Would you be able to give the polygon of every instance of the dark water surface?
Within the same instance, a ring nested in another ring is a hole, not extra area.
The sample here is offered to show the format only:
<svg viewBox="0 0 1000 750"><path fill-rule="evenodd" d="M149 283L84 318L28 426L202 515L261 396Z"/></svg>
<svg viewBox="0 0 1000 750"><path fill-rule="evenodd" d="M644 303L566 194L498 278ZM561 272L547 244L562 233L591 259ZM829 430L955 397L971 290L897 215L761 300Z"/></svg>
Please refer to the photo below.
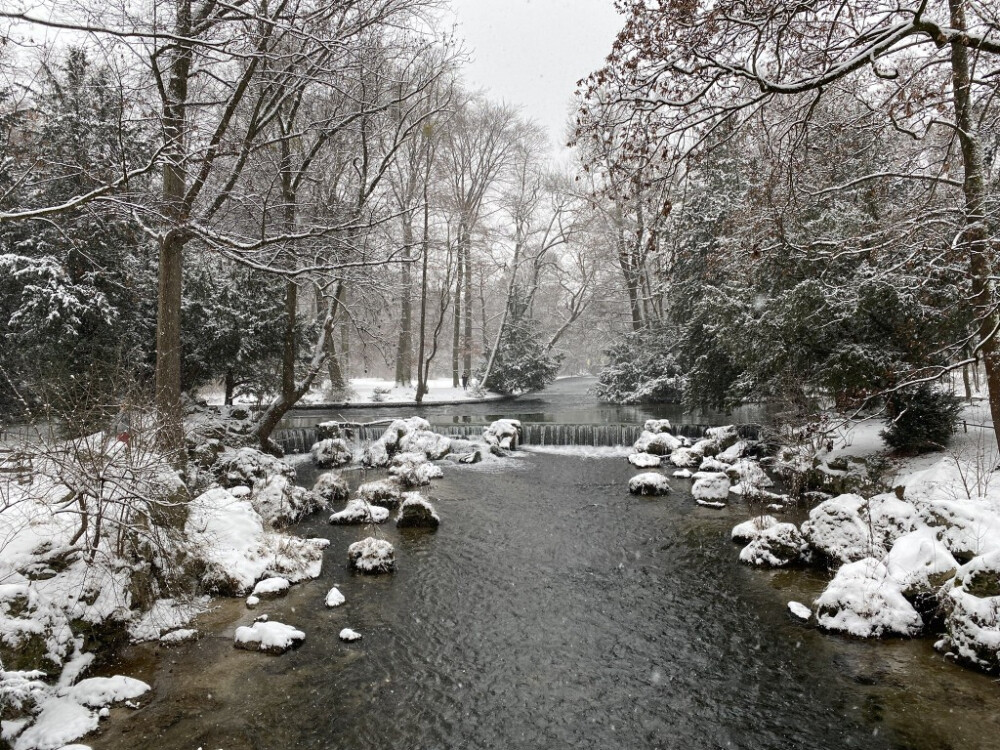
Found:
<svg viewBox="0 0 1000 750"><path fill-rule="evenodd" d="M445 465L446 476L430 489L443 523L436 533L401 533L388 524L379 531L396 545L398 571L390 576L364 577L347 570L346 547L367 533L356 527L329 527L322 516L298 527L298 533L332 539L322 577L251 613L240 602L228 602L201 624L204 638L182 648L135 647L118 669L151 682L156 694L139 712L116 709L102 736L87 741L94 747L203 750L375 748L685 748L890 748L986 750L1000 746L1000 686L988 678L947 664L923 641L861 642L828 636L792 621L784 611L788 599L809 600L823 581L802 572L767 573L741 566L727 533L747 512L737 507L716 511L696 507L681 479L667 498L641 499L624 491L632 470L623 459L527 453L508 461L505 470ZM232 632L261 612L306 631L302 648L280 657L236 651ZM337 583L348 602L335 610L324 609L325 593ZM336 637L343 626L361 631L364 640L348 646Z"/></svg>
<svg viewBox="0 0 1000 750"><path fill-rule="evenodd" d="M599 403L590 391L598 380L592 377L573 377L560 379L542 391L509 400L402 408L406 416L419 415L435 424L454 423L487 423L502 417L519 419L531 422L555 422L572 424L591 423L628 423L641 424L645 419L664 418L677 422L713 424L753 421L760 413L755 407L743 407L728 415L715 412L688 414L680 404L622 405ZM401 407L358 405L345 409L319 410L294 410L280 422L279 428L309 427L328 419L361 422L397 417Z"/></svg>

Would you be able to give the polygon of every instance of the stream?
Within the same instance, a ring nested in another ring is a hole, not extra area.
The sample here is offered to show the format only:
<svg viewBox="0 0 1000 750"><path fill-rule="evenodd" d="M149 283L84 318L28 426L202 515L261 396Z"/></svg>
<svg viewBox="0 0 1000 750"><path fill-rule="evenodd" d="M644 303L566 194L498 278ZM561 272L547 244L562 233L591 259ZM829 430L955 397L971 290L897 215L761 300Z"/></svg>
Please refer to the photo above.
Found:
<svg viewBox="0 0 1000 750"><path fill-rule="evenodd" d="M377 578L353 574L346 565L346 547L369 533L358 527L332 527L323 513L291 529L298 534L330 538L323 575L250 612L240 600L224 600L198 622L203 638L172 649L150 644L130 647L112 670L149 681L155 693L139 711L116 707L100 735L85 741L95 749L248 750L363 748L764 748L888 748L985 750L1000 746L1000 687L994 679L951 665L933 651L930 639L865 642L828 635L792 620L784 607L791 598L809 603L824 585L822 574L805 571L765 571L740 565L728 532L748 514L738 503L719 511L696 506L683 480L673 480L673 494L653 499L630 496L625 485L635 470L611 451L527 450L500 465L444 466L445 476L425 491L443 520L438 532L401 532L389 523L378 530L396 546L397 573ZM306 631L304 646L279 658L235 650L233 631L262 613ZM325 593L338 584L348 603L332 611L324 608ZM348 645L337 640L342 627L358 629L364 640ZM313 472L306 464L299 474L310 485ZM587 408L577 393L572 407Z"/></svg>

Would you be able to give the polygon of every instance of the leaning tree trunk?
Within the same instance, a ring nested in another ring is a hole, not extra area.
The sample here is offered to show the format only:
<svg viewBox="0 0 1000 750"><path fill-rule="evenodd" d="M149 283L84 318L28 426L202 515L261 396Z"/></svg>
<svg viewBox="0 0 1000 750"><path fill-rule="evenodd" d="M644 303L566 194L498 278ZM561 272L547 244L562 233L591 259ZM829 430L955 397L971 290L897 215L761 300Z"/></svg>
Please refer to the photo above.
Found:
<svg viewBox="0 0 1000 750"><path fill-rule="evenodd" d="M986 189L984 156L975 121L971 88L971 67L967 48L958 40L951 42L951 67L956 124L962 152L964 171L963 189L965 201L965 224L962 236L968 259L972 284L973 301L979 327L978 338L986 375L986 383L993 425L1000 426L1000 353L996 333L999 320L994 303L993 266L985 212L986 204ZM949 0L952 27L962 32L967 28L963 0ZM995 436L1000 447L1000 430L995 430Z"/></svg>

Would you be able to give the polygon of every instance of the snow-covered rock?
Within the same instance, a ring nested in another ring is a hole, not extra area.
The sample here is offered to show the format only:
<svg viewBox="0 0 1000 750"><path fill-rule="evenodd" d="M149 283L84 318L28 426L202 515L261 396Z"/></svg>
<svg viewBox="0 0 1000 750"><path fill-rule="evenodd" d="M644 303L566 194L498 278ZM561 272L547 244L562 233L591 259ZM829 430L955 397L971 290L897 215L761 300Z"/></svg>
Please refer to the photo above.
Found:
<svg viewBox="0 0 1000 750"><path fill-rule="evenodd" d="M722 473L709 473L703 475L696 479L691 489L691 493L696 500L719 501L725 501L728 499L730 484L728 477Z"/></svg>
<svg viewBox="0 0 1000 750"><path fill-rule="evenodd" d="M669 420L665 419L651 419L645 421L643 428L644 431L652 433L671 433L673 429Z"/></svg>
<svg viewBox="0 0 1000 750"><path fill-rule="evenodd" d="M705 432L706 439L713 441L718 447L718 452L724 451L739 441L737 430L734 425L727 425L725 426L707 428Z"/></svg>
<svg viewBox="0 0 1000 750"><path fill-rule="evenodd" d="M370 468L384 468L390 465L391 460L391 456L388 445L382 440L376 440L369 445L362 451L362 455L360 461L363 466Z"/></svg>
<svg viewBox="0 0 1000 750"><path fill-rule="evenodd" d="M427 528L436 529L440 524L440 519L432 505L417 492L404 493L404 498L396 517L396 526L400 528Z"/></svg>
<svg viewBox="0 0 1000 750"><path fill-rule="evenodd" d="M751 451L753 446L749 441L738 440L724 450L717 453L715 457L719 460L731 464L748 455Z"/></svg>
<svg viewBox="0 0 1000 750"><path fill-rule="evenodd" d="M305 633L291 626L275 621L259 621L250 626L237 627L234 638L234 646L240 649L252 651L260 651L272 654L282 654L294 647L301 645L305 638Z"/></svg>
<svg viewBox="0 0 1000 750"><path fill-rule="evenodd" d="M912 636L918 634L924 625L920 616L903 594L900 586L882 562L874 558L867 557L860 560L843 565L815 603L818 625L824 629L864 638L891 635Z"/></svg>
<svg viewBox="0 0 1000 750"><path fill-rule="evenodd" d="M329 517L329 523L336 525L367 524L377 524L384 523L388 518L390 512L387 508L371 504L362 499L354 499L349 501L345 508Z"/></svg>
<svg viewBox="0 0 1000 750"><path fill-rule="evenodd" d="M395 567L394 547L386 540L382 540L371 537L350 545L348 549L348 558L353 567L361 572L371 574L391 572Z"/></svg>
<svg viewBox="0 0 1000 750"><path fill-rule="evenodd" d="M670 486L666 477L660 473L652 472L646 472L633 476L629 481L629 492L633 494L646 495L664 495L670 493Z"/></svg>
<svg viewBox="0 0 1000 750"><path fill-rule="evenodd" d="M398 507L402 500L402 491L398 482L391 480L376 480L362 484L358 489L358 498L370 504L392 509Z"/></svg>
<svg viewBox="0 0 1000 750"><path fill-rule="evenodd" d="M274 475L258 485L249 497L254 508L270 526L277 527L288 525L327 507L327 502L323 497L296 485L288 477L281 475Z"/></svg>
<svg viewBox="0 0 1000 750"><path fill-rule="evenodd" d="M491 423L483 432L483 439L492 449L507 450L516 449L520 444L522 428L520 420L511 419L500 419Z"/></svg>
<svg viewBox="0 0 1000 750"><path fill-rule="evenodd" d="M784 567L799 560L804 544L800 530L792 523L776 523L761 531L740 553L740 561L747 564L770 567Z"/></svg>
<svg viewBox="0 0 1000 750"><path fill-rule="evenodd" d="M724 473L728 471L730 465L720 461L713 457L705 457L699 465L698 470L702 472L709 472L716 473L720 472Z"/></svg>
<svg viewBox="0 0 1000 750"><path fill-rule="evenodd" d="M271 577L259 581L253 588L251 595L260 598L271 598L283 596L289 591L291 585L287 578L280 577Z"/></svg>
<svg viewBox="0 0 1000 750"><path fill-rule="evenodd" d="M691 448L679 447L670 453L670 460L672 464L678 468L697 468L703 460L702 456L693 451Z"/></svg>
<svg viewBox="0 0 1000 750"><path fill-rule="evenodd" d="M647 453L634 453L628 456L629 463L638 468L655 468L661 466L661 457Z"/></svg>
<svg viewBox="0 0 1000 750"><path fill-rule="evenodd" d="M295 476L295 469L284 461L254 448L244 447L234 450L227 450L222 453L212 468L213 472L222 486L227 488L242 485L253 487L264 482L272 476L281 475L293 481Z"/></svg>
<svg viewBox="0 0 1000 750"><path fill-rule="evenodd" d="M742 486L745 492L749 490L759 490L773 486L774 482L764 471L756 461L749 459L738 459L725 469L724 469L731 478Z"/></svg>
<svg viewBox="0 0 1000 750"><path fill-rule="evenodd" d="M347 482L340 474L333 472L326 472L317 477L312 490L317 495L329 502L341 502L347 499L349 495L349 488Z"/></svg>
<svg viewBox="0 0 1000 750"><path fill-rule="evenodd" d="M424 453L405 452L394 456L389 472L396 477L402 487L409 488L429 485L433 479L441 478L443 474L442 470L436 465L429 463Z"/></svg>
<svg viewBox="0 0 1000 750"><path fill-rule="evenodd" d="M743 543L748 543L759 536L763 531L778 524L778 522L773 516L767 515L761 515L752 518L735 526L732 530L731 537L733 541Z"/></svg>
<svg viewBox="0 0 1000 750"><path fill-rule="evenodd" d="M325 598L325 606L328 608L334 608L343 605L347 600L338 587L335 586L330 589Z"/></svg>
<svg viewBox="0 0 1000 750"><path fill-rule="evenodd" d="M189 505L185 532L189 546L204 569L201 575L202 585L208 590L227 595L242 595L248 592L258 580L269 575L282 576L295 583L319 576L322 563L322 550L329 541L301 539L266 530L262 518L248 501L237 499L224 489L214 488L195 498Z"/></svg>
<svg viewBox="0 0 1000 750"><path fill-rule="evenodd" d="M855 494L844 494L822 502L810 512L808 520L802 524L802 534L811 549L822 558L835 564L853 562L866 558L874 553L881 557L884 551L874 547L871 530L862 518L860 512L865 503L864 499Z"/></svg>
<svg viewBox="0 0 1000 750"><path fill-rule="evenodd" d="M363 636L355 630L348 628L343 628L339 634L339 640L346 642L354 642L360 640Z"/></svg>
<svg viewBox="0 0 1000 750"><path fill-rule="evenodd" d="M930 591L939 587L954 575L959 565L947 548L938 539L933 528L922 526L920 528L897 538L886 558L886 564L889 572L907 595Z"/></svg>
<svg viewBox="0 0 1000 750"><path fill-rule="evenodd" d="M689 479L693 477L693 475L691 471L687 469L680 469L671 473L674 478Z"/></svg>
<svg viewBox="0 0 1000 750"><path fill-rule="evenodd" d="M403 435L399 441L400 451L420 454L431 460L441 460L451 451L451 440L446 436L427 430L416 430Z"/></svg>
<svg viewBox="0 0 1000 750"><path fill-rule="evenodd" d="M647 431L643 431L633 446L636 451L642 453L648 453L661 456L668 456L676 449L683 447L683 441L680 439L668 433L655 433Z"/></svg>
<svg viewBox="0 0 1000 750"><path fill-rule="evenodd" d="M975 558L961 567L955 577L954 586L948 593L950 609L945 622L946 633L940 648L954 654L960 661L991 672L1000 671L1000 552L993 552Z"/></svg>
<svg viewBox="0 0 1000 750"><path fill-rule="evenodd" d="M802 621L807 621L811 618L812 614L811 610L807 607L799 602L795 601L788 601L787 607L790 614Z"/></svg>
<svg viewBox="0 0 1000 750"><path fill-rule="evenodd" d="M319 468L327 469L348 464L353 460L353 453L342 438L327 438L314 444L310 451L313 464Z"/></svg>
<svg viewBox="0 0 1000 750"><path fill-rule="evenodd" d="M914 531L923 525L918 509L911 503L900 499L893 493L886 493L874 496L867 501L864 510L868 522L876 537L876 541L885 549L890 549L897 539Z"/></svg>

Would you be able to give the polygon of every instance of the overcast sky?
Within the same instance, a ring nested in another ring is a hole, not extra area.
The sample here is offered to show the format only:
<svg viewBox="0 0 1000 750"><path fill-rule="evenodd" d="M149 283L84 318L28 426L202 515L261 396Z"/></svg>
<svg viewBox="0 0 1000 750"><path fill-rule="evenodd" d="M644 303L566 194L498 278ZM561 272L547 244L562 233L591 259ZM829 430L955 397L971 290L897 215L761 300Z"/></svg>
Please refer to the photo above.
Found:
<svg viewBox="0 0 1000 750"><path fill-rule="evenodd" d="M553 144L563 145L573 94L577 81L601 66L621 25L621 17L614 11L613 0L450 0L458 21L458 33L464 40L473 61L465 68L465 77L471 87L488 89L491 96L522 108L523 113L546 127Z"/></svg>

